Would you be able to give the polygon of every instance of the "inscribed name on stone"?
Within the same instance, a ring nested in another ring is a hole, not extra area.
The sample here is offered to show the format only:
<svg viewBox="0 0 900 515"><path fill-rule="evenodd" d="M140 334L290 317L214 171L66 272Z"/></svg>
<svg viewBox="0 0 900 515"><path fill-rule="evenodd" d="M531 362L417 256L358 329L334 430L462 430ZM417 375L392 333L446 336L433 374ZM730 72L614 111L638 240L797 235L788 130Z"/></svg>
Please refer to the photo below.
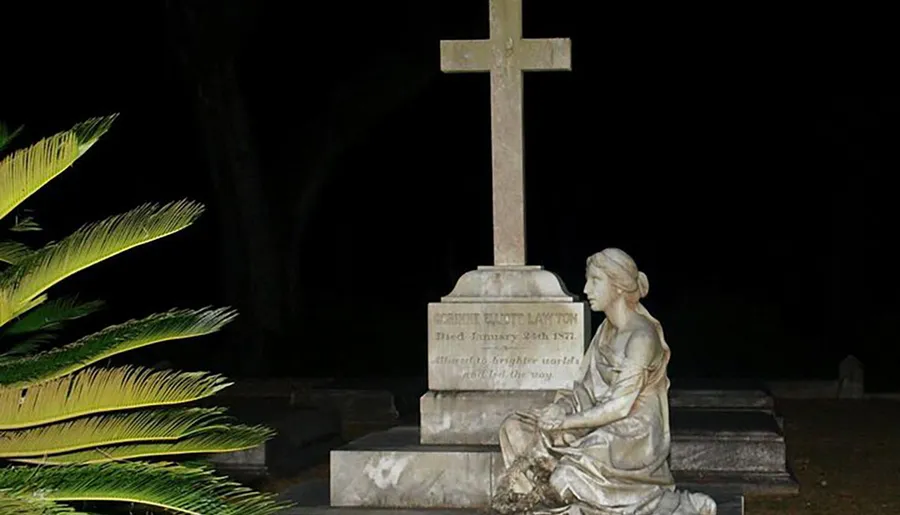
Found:
<svg viewBox="0 0 900 515"><path fill-rule="evenodd" d="M548 302L544 303L431 303L428 308L429 328L428 364L429 386L430 390L536 390L569 388L577 375L585 349L587 310L585 303Z"/></svg>

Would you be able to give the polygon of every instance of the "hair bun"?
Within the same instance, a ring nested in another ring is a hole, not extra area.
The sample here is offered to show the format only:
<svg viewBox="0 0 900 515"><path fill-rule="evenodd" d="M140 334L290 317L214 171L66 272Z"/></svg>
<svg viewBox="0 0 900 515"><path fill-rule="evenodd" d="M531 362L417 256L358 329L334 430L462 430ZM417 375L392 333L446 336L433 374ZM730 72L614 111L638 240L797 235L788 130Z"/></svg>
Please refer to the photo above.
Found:
<svg viewBox="0 0 900 515"><path fill-rule="evenodd" d="M644 272L638 272L638 287L640 294L641 298L645 297L649 292L649 280L647 276Z"/></svg>

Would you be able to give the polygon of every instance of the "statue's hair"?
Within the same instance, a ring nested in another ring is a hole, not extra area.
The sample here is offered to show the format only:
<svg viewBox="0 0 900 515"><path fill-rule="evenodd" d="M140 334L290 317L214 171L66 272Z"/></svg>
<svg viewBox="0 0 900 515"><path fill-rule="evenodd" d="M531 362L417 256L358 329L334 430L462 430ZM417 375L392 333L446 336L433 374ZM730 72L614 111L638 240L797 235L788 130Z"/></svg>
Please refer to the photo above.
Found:
<svg viewBox="0 0 900 515"><path fill-rule="evenodd" d="M649 293L649 281L646 275L639 270L634 260L625 252L616 248L608 248L590 256L587 260L588 267L593 266L604 272L615 287L621 290L630 304L635 304Z"/></svg>

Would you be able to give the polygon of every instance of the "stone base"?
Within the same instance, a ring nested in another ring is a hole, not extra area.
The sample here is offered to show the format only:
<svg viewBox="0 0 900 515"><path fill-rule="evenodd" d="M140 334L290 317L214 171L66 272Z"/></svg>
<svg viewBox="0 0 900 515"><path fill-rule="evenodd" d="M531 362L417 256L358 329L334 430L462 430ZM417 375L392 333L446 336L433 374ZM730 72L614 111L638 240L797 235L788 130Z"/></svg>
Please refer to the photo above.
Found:
<svg viewBox="0 0 900 515"><path fill-rule="evenodd" d="M418 427L399 427L367 436L331 453L330 505L344 507L391 508L478 508L488 506L503 468L502 459L497 446L463 445L421 445ZM713 438L699 427L673 438L671 465L677 480L682 476L696 483L745 492L764 493L767 486L777 486L779 495L784 493L793 481L784 469L783 440L779 442L771 434L731 433L719 430ZM749 479L757 481L751 484L729 482L733 480L745 481Z"/></svg>
<svg viewBox="0 0 900 515"><path fill-rule="evenodd" d="M467 272L461 276L451 293L441 298L441 302L473 302L478 303L491 302L573 302L577 299L567 289L560 277L554 273L534 265L524 265L522 266L480 266L475 270Z"/></svg>
<svg viewBox="0 0 900 515"><path fill-rule="evenodd" d="M741 396L737 401L738 408L725 410L717 408L726 405L727 397L713 392L684 392L670 394L670 421L674 446L679 441L697 441L701 443L727 433L732 441L740 442L738 453L754 453L757 459L765 459L757 466L769 471L777 461L783 469L785 461L785 444L779 422L771 411L749 409L749 405L764 405L766 398L758 395ZM545 405L553 401L555 390L511 390L507 391L429 391L420 398L421 444L477 445L499 445L498 434L501 423L509 413ZM732 467L727 470L758 470L759 468L736 469ZM695 452L694 448L684 447L685 452ZM673 455L680 455L673 447Z"/></svg>
<svg viewBox="0 0 900 515"><path fill-rule="evenodd" d="M512 412L540 407L553 401L557 390L495 390L493 391L429 391L420 398L420 410L421 444L430 444L499 445L498 431L503 420Z"/></svg>
<svg viewBox="0 0 900 515"><path fill-rule="evenodd" d="M297 504L294 508L284 511L284 515L425 515L485 515L484 509L472 508L379 508L337 507L328 505L329 487L328 481L318 480L312 480L300 484L282 493L280 498ZM713 497L717 502L717 515L744 515L743 495L731 489L715 487L704 487L702 491Z"/></svg>

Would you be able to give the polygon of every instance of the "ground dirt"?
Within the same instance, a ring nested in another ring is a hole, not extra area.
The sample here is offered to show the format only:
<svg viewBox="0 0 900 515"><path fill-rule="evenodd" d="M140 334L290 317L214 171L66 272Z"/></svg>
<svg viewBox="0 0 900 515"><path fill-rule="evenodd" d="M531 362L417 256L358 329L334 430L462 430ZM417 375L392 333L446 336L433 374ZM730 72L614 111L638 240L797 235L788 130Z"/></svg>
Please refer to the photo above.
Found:
<svg viewBox="0 0 900 515"><path fill-rule="evenodd" d="M752 497L746 499L745 515L900 515L900 402L885 400L778 400L777 409L784 416L789 466L800 484L800 493L794 496L782 497ZM323 464L310 469L298 477L272 481L266 489L277 491L310 477L328 477L328 464Z"/></svg>
<svg viewBox="0 0 900 515"><path fill-rule="evenodd" d="M746 498L745 510L747 515L900 515L900 402L872 400L861 401L847 400L779 400L776 407L785 418L785 432L789 465L800 485L800 495L782 498Z"/></svg>

